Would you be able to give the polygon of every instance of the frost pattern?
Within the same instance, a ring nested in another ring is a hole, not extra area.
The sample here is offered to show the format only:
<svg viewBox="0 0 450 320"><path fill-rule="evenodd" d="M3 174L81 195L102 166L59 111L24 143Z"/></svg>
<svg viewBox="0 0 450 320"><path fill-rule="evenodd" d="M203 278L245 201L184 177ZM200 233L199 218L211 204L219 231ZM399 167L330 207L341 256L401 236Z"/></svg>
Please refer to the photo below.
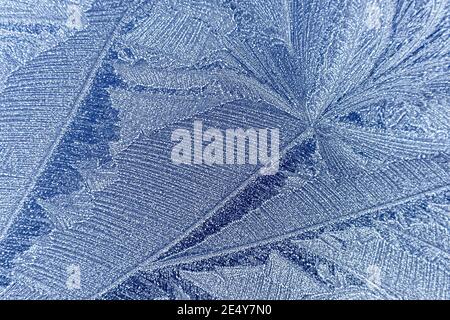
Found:
<svg viewBox="0 0 450 320"><path fill-rule="evenodd" d="M449 156L450 142L449 93L450 3L446 0L312 0L183 0L0 1L0 299L52 299L75 298L132 299L450 299L450 177ZM189 127L200 118L207 127L223 128L252 127L280 128L281 138L280 171L271 176L260 176L254 166L178 166L170 161L172 130ZM76 286L67 286L71 269L77 270Z"/></svg>

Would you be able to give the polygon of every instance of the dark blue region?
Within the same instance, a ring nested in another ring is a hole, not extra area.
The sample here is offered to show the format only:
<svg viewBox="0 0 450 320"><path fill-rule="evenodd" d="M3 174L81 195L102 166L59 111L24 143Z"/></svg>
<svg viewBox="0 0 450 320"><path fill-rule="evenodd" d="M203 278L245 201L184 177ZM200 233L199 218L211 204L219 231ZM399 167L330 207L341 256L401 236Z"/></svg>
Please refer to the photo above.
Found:
<svg viewBox="0 0 450 320"><path fill-rule="evenodd" d="M319 264L322 271L325 266L329 275L337 275L337 272L344 273L348 281L355 285L359 284L358 279L338 268L333 262L326 259L310 253L294 244L289 240L285 240L277 243L269 244L258 247L248 249L223 256L218 256L205 260L191 263L187 265L178 266L182 269L195 272L204 271L212 271L216 270L218 266L223 267L254 266L266 264L269 260L270 253L276 251L283 257L293 263L315 280L325 285L331 289L335 287L333 283L328 279L324 279L320 274L319 269ZM320 233L318 231L316 238Z"/></svg>
<svg viewBox="0 0 450 320"><path fill-rule="evenodd" d="M362 125L361 116L358 112L353 111L344 116L339 118L340 121L345 122L353 123L358 125Z"/></svg>
<svg viewBox="0 0 450 320"><path fill-rule="evenodd" d="M238 220L251 211L258 208L264 203L278 194L286 183L287 178L298 171L300 167L314 167L314 161L313 156L316 151L316 145L315 140L311 138L304 141L300 144L290 149L281 159L279 171L273 175L259 176L236 196L224 204L211 218L206 221L189 235L178 243L165 253L158 258L162 259L181 252L201 242L207 237L219 231L232 222Z"/></svg>
<svg viewBox="0 0 450 320"><path fill-rule="evenodd" d="M104 294L100 299L109 300L144 300L167 299L175 300L176 299L184 299L186 295L189 299L196 300L211 300L214 298L202 289L187 281L181 278L178 270L172 269L164 269L153 272L141 272L129 278L120 285ZM179 296L182 292L183 296Z"/></svg>
<svg viewBox="0 0 450 320"><path fill-rule="evenodd" d="M282 256L293 263L316 281L325 285L331 290L336 289L336 283L332 280L334 276L340 276L344 275L346 283L353 285L363 285L362 281L351 274L337 267L333 262L321 257L312 254L296 246L289 241L285 241L275 244L271 244L237 252L229 255L213 257L209 259L157 270L153 271L141 272L132 276L115 288L104 294L100 299L111 300L148 300L165 298L170 299L186 299L186 296L179 296L181 290L189 299L196 300L210 300L220 298L212 296L207 292L190 281L183 279L180 275L181 270L196 272L214 271L218 268L230 268L240 266L244 266L251 267L266 264L269 260L270 253L276 251ZM328 270L327 275L332 276L329 278L325 278L319 273L324 271L325 266Z"/></svg>
<svg viewBox="0 0 450 320"><path fill-rule="evenodd" d="M13 22L9 22L7 23L0 23L0 29L5 30L16 32L27 33L38 35L45 32L45 33L49 33L53 34L57 33L60 28L59 26L50 24L33 23L31 24L22 24Z"/></svg>
<svg viewBox="0 0 450 320"><path fill-rule="evenodd" d="M8 231L6 237L0 242L0 286L7 286L11 282L7 274L1 274L7 272L13 268L15 257L28 250L35 238L49 234L53 226L48 214L38 203L39 199L47 200L60 195L67 195L82 188L83 184L83 178L76 165L86 161L95 161L99 167L111 160L109 143L119 139L119 120L118 111L113 108L107 89L122 86L123 82L115 74L112 66L108 63L115 54L111 51L108 58L97 73L90 90L79 109L71 125L62 138L46 168L40 176L28 199Z"/></svg>

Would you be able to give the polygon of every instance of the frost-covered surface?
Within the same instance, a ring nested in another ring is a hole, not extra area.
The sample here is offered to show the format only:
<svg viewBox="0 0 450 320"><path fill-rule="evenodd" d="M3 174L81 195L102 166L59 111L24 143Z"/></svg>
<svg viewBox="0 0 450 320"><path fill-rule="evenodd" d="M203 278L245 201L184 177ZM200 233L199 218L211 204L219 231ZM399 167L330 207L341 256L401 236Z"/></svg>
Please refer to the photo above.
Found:
<svg viewBox="0 0 450 320"><path fill-rule="evenodd" d="M120 0L68 1L44 0L22 1L0 0L0 299L450 299L450 28L450 2L446 0L170 0L140 1ZM255 166L180 166L170 162L171 132L178 128L190 128L195 118L214 128L257 127L281 129L281 168L275 175L261 176ZM81 282L71 283L75 274Z"/></svg>

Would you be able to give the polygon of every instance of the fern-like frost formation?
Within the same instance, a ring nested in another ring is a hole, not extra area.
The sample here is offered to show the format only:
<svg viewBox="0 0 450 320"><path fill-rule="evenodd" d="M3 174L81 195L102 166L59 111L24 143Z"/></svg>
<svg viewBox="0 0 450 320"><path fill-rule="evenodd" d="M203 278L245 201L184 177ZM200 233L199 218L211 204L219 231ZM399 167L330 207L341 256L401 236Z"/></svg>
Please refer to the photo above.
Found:
<svg viewBox="0 0 450 320"><path fill-rule="evenodd" d="M0 9L0 299L450 299L450 27L450 2L446 0L308 0L147 0L15 1L3 0ZM171 161L172 133L178 129L191 130L194 122L201 120L205 128L227 129L274 128L280 131L279 170L270 175L261 175L258 166L248 164L234 165L178 164Z"/></svg>

